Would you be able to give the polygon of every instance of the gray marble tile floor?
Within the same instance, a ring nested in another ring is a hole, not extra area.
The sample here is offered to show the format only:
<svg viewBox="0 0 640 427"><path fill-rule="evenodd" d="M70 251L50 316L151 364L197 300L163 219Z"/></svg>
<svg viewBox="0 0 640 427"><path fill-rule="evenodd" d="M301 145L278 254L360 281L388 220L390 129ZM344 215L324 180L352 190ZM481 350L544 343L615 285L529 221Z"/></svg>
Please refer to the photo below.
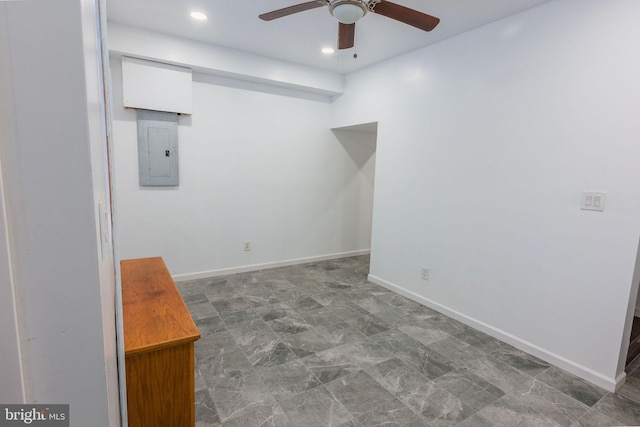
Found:
<svg viewBox="0 0 640 427"><path fill-rule="evenodd" d="M575 427L640 425L640 361L634 361L630 367L627 382L617 393L610 393L524 352L417 303L367 281L369 257L361 256L177 283L178 287L202 335L195 348L196 426L277 426L306 427L351 426L355 427L392 426L462 426Z"/></svg>

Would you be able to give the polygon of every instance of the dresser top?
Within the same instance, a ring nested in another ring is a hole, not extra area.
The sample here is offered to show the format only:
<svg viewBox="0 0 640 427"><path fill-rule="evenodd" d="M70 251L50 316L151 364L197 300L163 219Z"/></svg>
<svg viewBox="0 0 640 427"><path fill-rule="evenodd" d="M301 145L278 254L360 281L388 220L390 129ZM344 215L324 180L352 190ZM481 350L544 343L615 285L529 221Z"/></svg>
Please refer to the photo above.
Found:
<svg viewBox="0 0 640 427"><path fill-rule="evenodd" d="M120 264L121 268L124 334L125 356L159 349L193 341L200 339L200 334L162 258L158 257L122 260Z"/></svg>

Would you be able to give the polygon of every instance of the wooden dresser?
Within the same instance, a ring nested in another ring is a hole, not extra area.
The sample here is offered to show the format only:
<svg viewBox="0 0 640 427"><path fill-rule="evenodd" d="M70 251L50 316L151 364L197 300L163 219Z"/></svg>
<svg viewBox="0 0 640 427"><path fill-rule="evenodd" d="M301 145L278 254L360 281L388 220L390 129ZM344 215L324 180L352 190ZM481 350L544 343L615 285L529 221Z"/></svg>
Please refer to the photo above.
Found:
<svg viewBox="0 0 640 427"><path fill-rule="evenodd" d="M194 342L201 337L199 333L162 257L121 260L124 337L128 418L130 427L182 426L191 427L195 425L194 381Z"/></svg>

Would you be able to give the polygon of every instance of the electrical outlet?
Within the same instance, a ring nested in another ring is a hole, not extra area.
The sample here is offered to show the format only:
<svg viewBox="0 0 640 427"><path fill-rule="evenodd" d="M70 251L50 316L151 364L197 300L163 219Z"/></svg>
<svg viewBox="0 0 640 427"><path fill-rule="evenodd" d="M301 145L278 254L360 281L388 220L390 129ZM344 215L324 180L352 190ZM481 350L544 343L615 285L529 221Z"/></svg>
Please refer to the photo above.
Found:
<svg viewBox="0 0 640 427"><path fill-rule="evenodd" d="M426 281L429 280L430 269L426 267L424 267L423 266L421 275L422 279Z"/></svg>
<svg viewBox="0 0 640 427"><path fill-rule="evenodd" d="M244 251L251 251L251 243L250 241L246 241L245 243L244 241Z"/></svg>

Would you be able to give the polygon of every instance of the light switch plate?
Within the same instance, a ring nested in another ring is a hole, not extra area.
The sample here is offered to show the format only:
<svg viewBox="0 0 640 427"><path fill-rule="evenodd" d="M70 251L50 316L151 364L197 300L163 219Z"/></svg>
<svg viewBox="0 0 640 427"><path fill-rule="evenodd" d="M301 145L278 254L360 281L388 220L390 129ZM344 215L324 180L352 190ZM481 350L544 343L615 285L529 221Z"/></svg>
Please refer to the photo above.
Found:
<svg viewBox="0 0 640 427"><path fill-rule="evenodd" d="M100 232L100 239L101 259L104 261L107 257L107 252L109 249L108 219L104 196L101 196L98 203L99 224Z"/></svg>
<svg viewBox="0 0 640 427"><path fill-rule="evenodd" d="M604 211L606 202L606 193L602 192L583 192L582 194L581 209L583 210Z"/></svg>

